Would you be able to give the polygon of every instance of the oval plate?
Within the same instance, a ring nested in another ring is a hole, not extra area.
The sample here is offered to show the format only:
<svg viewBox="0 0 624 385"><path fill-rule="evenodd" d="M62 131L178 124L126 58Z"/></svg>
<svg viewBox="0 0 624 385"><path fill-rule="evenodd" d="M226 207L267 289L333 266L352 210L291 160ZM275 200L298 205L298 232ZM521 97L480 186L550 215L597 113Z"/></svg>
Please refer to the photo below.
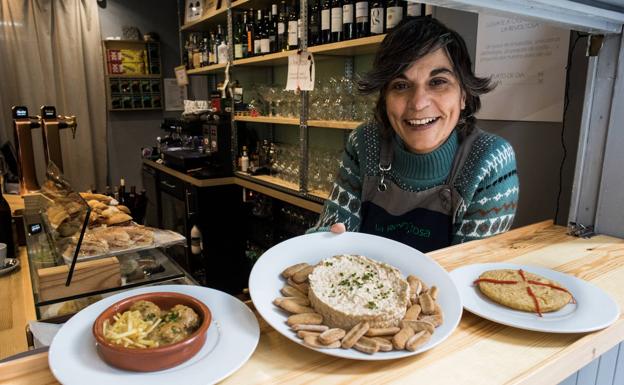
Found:
<svg viewBox="0 0 624 385"><path fill-rule="evenodd" d="M429 350L444 341L456 328L461 317L462 307L459 293L449 275L438 263L419 251L401 243L386 238L362 233L346 232L338 235L328 232L319 232L296 237L276 245L264 253L255 264L251 272L249 283L250 296L257 310L267 322L280 333L294 342L328 355L359 360L387 360L411 356ZM274 299L281 296L280 290L286 283L280 274L286 267L303 262L315 264L321 260L339 254L359 254L375 260L387 263L399 269L404 276L412 274L420 278L429 286L437 286L439 290L438 301L444 313L444 323L436 329L430 341L414 352L404 351L379 352L372 355L362 353L353 349L316 349L306 346L286 324L288 314L271 303Z"/></svg>

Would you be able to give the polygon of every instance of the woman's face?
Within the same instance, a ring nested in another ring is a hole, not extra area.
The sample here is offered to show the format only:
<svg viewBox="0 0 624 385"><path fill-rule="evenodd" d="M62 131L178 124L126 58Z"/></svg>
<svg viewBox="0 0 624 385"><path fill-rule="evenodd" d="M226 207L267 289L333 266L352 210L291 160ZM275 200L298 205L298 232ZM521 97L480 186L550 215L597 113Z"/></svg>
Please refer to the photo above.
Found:
<svg viewBox="0 0 624 385"><path fill-rule="evenodd" d="M465 96L461 89L459 80L444 49L438 49L414 62L405 72L390 82L386 90L386 109L389 120L394 130L401 138L410 151L417 153L429 153L444 143L458 122L461 110L465 109Z"/></svg>

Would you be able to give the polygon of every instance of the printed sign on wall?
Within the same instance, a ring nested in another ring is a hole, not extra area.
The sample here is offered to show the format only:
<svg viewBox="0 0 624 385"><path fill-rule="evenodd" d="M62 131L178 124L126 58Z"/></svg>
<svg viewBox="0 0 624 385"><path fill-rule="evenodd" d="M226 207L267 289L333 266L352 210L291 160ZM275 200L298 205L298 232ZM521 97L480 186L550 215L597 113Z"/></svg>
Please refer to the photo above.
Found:
<svg viewBox="0 0 624 385"><path fill-rule="evenodd" d="M566 70L570 31L537 22L480 14L478 25L475 72L479 76L490 76L494 82L498 84L495 90L481 97L482 107L477 117L481 119L561 122L563 117Z"/></svg>

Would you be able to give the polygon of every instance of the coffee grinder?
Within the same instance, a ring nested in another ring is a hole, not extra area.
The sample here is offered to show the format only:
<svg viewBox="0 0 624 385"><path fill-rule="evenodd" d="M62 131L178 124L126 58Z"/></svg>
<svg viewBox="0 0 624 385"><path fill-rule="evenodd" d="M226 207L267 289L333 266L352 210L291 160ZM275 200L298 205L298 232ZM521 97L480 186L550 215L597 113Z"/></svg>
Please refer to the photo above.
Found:
<svg viewBox="0 0 624 385"><path fill-rule="evenodd" d="M45 160L47 165L51 160L63 173L63 165L60 138L60 130L68 128L71 128L72 132L72 136L75 140L75 136L77 125L75 116L66 116L56 115L56 110L54 106L42 106L40 116L43 128L42 132Z"/></svg>
<svg viewBox="0 0 624 385"><path fill-rule="evenodd" d="M18 172L20 187L20 195L23 195L40 190L40 187L37 181L35 165L34 153L31 130L40 127L39 118L29 117L27 107L23 106L12 106L12 112L14 131L14 138L16 146L18 162Z"/></svg>

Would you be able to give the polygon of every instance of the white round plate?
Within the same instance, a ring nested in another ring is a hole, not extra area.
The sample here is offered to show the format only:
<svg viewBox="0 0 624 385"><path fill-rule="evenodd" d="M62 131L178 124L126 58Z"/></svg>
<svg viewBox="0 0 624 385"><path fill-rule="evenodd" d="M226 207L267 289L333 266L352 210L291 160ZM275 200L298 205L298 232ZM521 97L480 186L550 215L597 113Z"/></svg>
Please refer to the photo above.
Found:
<svg viewBox="0 0 624 385"><path fill-rule="evenodd" d="M268 323L281 334L295 342L307 347L286 324L288 314L271 303L274 299L281 296L280 290L286 283L280 274L286 267L303 262L315 264L321 260L339 254L359 254L375 260L387 263L399 269L404 276L414 274L430 286L437 286L439 290L438 301L444 313L444 323L436 329L430 341L414 352L404 351L381 352L370 355L351 349L313 349L325 354L344 358L364 360L385 360L406 357L431 349L446 339L458 325L462 311L460 296L448 273L438 264L426 255L404 244L386 238L362 233L346 232L338 235L328 232L319 232L292 238L276 245L264 253L255 264L251 272L249 283L250 295L257 310Z"/></svg>
<svg viewBox="0 0 624 385"><path fill-rule="evenodd" d="M134 289L105 298L82 310L65 323L54 338L49 351L49 367L58 381L66 385L78 384L101 385L135 385L139 384L162 385L180 384L189 385L205 385L217 383L239 369L249 358L255 349L259 339L259 328L256 317L248 307L237 299L225 293L205 287L185 285L161 285ZM164 291L184 293L200 300L208 306L212 314L212 322L208 330L206 342L202 349L191 359L175 367L166 370L144 373L120 370L107 364L101 360L97 352L92 330L93 323L99 314L112 304L124 298L139 294L157 291Z"/></svg>
<svg viewBox="0 0 624 385"><path fill-rule="evenodd" d="M619 306L606 292L590 283L572 276L546 268L508 263L483 263L464 266L453 270L450 274L461 294L464 308L469 311L486 319L505 325L528 330L555 333L573 333L590 332L608 327L619 318ZM571 303L556 312L543 313L543 317L539 317L536 313L524 312L508 308L493 301L483 295L473 282L485 271L497 269L519 269L542 276L560 283L573 294L576 303Z"/></svg>

